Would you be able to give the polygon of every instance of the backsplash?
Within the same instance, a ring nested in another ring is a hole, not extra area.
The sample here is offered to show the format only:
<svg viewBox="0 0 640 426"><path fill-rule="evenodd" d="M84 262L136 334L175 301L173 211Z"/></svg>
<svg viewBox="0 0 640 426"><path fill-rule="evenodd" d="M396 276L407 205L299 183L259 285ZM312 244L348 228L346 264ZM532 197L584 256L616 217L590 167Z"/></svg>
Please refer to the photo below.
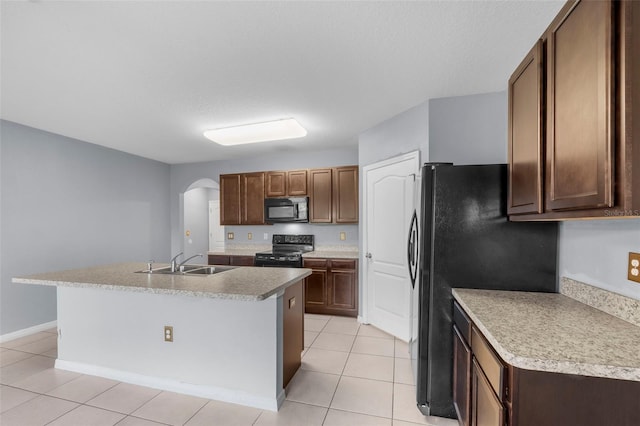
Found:
<svg viewBox="0 0 640 426"><path fill-rule="evenodd" d="M262 225L225 226L225 234L232 232L234 235L233 241L225 237L225 246L248 245L260 245L265 244L270 247L273 234L311 234L315 236L315 243L316 247L323 246L358 246L358 224L338 225L320 225L304 223L284 223L286 224ZM343 231L345 235L345 240L340 240L340 234ZM247 236L251 233L251 241ZM266 240L264 237L265 233L267 236Z"/></svg>
<svg viewBox="0 0 640 426"><path fill-rule="evenodd" d="M560 281L560 293L573 299L610 314L640 327L640 300L634 299L577 281L563 276Z"/></svg>

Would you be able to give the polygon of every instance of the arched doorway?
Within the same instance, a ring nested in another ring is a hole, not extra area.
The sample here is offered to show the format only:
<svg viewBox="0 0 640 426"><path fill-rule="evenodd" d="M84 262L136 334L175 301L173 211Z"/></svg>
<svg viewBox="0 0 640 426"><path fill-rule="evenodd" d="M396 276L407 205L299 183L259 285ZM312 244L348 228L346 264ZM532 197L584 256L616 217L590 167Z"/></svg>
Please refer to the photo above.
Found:
<svg viewBox="0 0 640 426"><path fill-rule="evenodd" d="M182 250L185 259L198 253L203 253L205 257L201 262L206 263L206 254L210 250L215 248L216 242L224 233L219 223L219 184L208 177L196 181L189 185L181 197Z"/></svg>

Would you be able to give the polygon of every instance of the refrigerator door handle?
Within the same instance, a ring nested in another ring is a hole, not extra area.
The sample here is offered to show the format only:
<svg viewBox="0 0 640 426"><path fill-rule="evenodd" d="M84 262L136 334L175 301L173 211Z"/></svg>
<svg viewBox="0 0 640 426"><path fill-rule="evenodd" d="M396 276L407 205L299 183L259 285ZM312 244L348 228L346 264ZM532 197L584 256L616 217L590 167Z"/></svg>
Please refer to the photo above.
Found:
<svg viewBox="0 0 640 426"><path fill-rule="evenodd" d="M409 229L408 241L407 246L407 254L409 274L411 282L412 288L415 288L415 283L417 274L418 262L417 249L418 251L418 225L417 212L414 210Z"/></svg>

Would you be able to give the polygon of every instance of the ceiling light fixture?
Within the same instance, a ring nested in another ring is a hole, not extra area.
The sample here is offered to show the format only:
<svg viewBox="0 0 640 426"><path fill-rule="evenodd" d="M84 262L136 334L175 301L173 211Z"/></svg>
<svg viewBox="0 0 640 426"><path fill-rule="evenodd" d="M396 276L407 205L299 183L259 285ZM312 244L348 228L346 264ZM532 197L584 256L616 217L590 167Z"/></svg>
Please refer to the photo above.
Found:
<svg viewBox="0 0 640 426"><path fill-rule="evenodd" d="M289 118L274 121L250 124L204 131L205 137L218 144L227 146L290 139L303 137L307 135L307 131L293 118Z"/></svg>

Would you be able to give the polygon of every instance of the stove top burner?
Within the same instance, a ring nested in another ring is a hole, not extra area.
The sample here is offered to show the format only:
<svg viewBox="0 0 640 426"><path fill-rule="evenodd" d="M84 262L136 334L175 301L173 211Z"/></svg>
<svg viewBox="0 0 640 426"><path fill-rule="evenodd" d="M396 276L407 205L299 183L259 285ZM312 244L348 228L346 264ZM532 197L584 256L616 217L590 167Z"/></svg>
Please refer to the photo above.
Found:
<svg viewBox="0 0 640 426"><path fill-rule="evenodd" d="M302 267L302 254L314 250L314 235L290 235L274 234L272 240L272 250L258 253L255 256L255 266L272 266L295 267Z"/></svg>

